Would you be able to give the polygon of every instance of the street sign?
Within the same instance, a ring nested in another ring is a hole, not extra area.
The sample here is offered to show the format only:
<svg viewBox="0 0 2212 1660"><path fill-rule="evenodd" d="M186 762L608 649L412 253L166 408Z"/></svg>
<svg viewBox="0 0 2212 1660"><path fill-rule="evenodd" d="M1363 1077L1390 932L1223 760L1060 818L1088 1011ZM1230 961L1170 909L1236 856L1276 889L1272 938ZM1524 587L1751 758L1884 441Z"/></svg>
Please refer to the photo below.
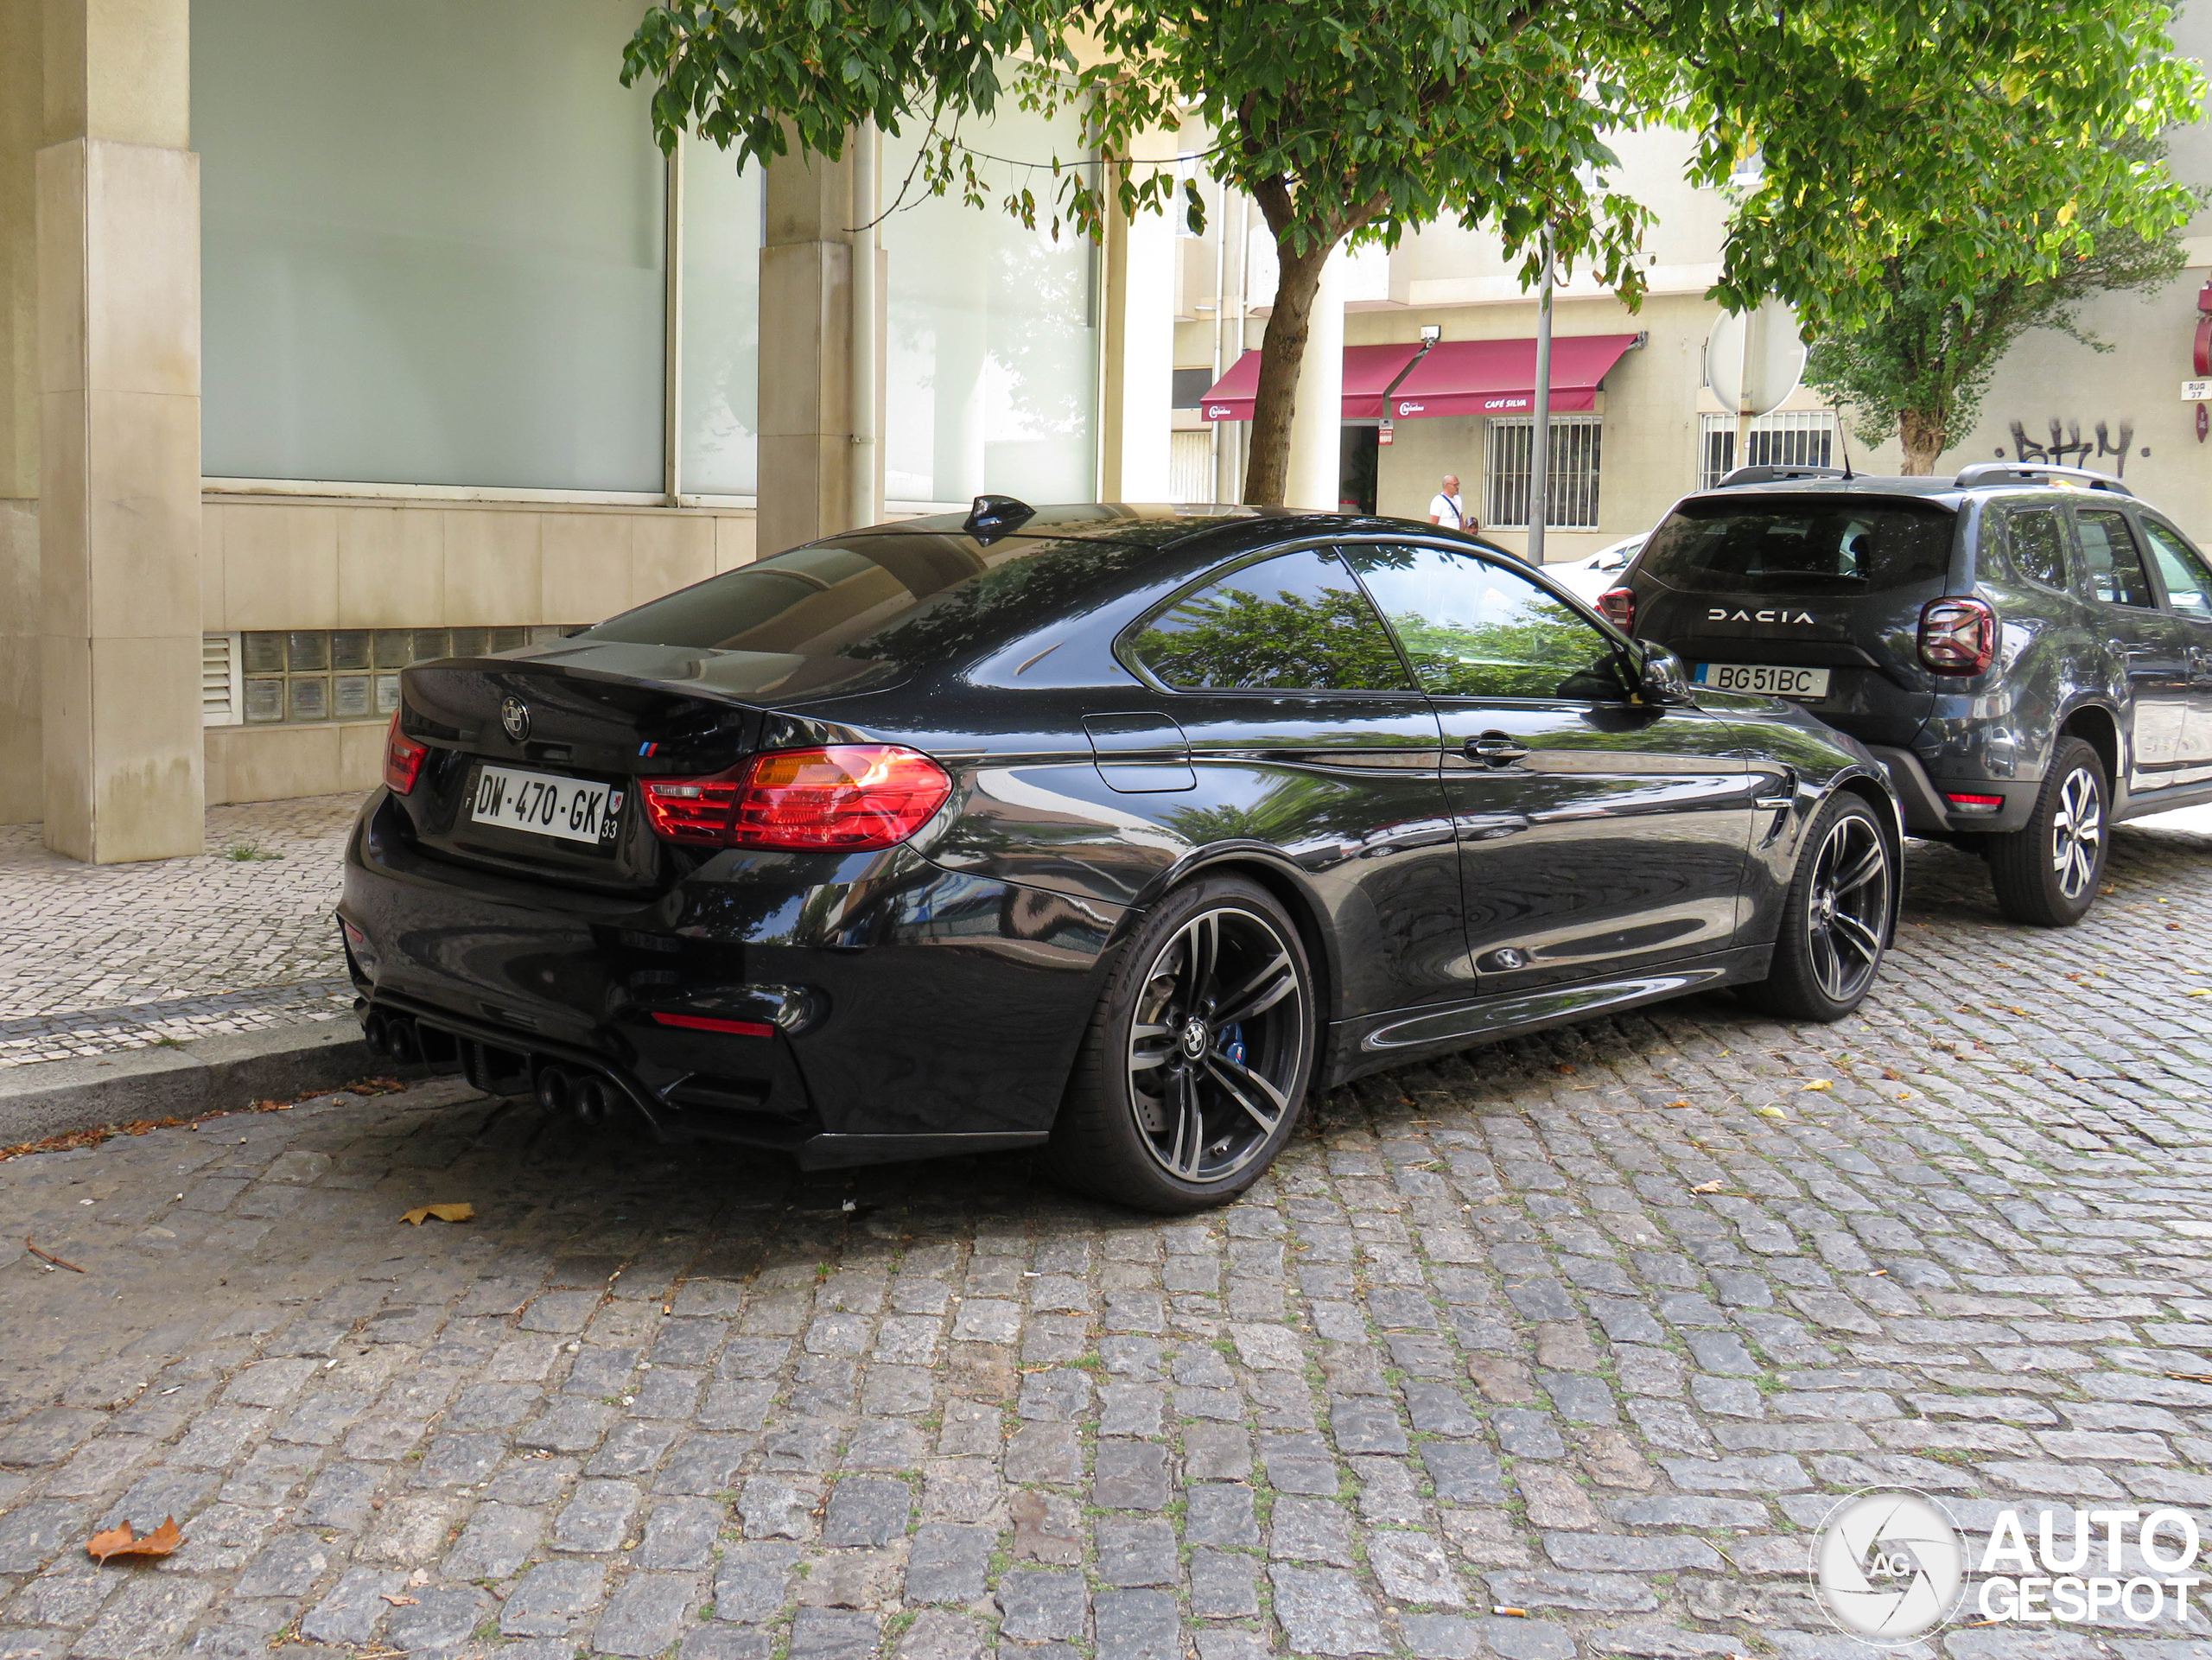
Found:
<svg viewBox="0 0 2212 1660"><path fill-rule="evenodd" d="M2183 401L2202 403L2212 400L2212 379L2191 379L2182 382L2181 398Z"/></svg>
<svg viewBox="0 0 2212 1660"><path fill-rule="evenodd" d="M1807 357L1794 308L1777 298L1770 298L1750 314L1724 313L1717 319L1709 335L1705 352L1706 384L1731 411L1760 417L1780 406L1797 387Z"/></svg>

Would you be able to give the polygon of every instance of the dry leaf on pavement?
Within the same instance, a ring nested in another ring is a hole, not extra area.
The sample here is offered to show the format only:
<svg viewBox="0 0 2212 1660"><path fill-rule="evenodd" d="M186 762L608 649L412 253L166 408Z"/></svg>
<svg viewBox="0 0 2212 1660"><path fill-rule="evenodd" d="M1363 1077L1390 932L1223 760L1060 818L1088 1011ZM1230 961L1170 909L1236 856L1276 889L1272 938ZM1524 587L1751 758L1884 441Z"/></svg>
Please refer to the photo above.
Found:
<svg viewBox="0 0 2212 1660"><path fill-rule="evenodd" d="M1694 1193L1704 1194L1717 1193L1723 1191L1724 1183L1717 1180L1693 1186L1689 1191Z"/></svg>
<svg viewBox="0 0 2212 1660"><path fill-rule="evenodd" d="M419 1600L410 1596L393 1593L383 1593L382 1599L393 1606L419 1606Z"/></svg>
<svg viewBox="0 0 2212 1660"><path fill-rule="evenodd" d="M168 1555L185 1542L172 1516L166 1517L161 1525L142 1537L136 1536L127 1518L115 1528L95 1534L86 1544L88 1554L103 1563L115 1556L154 1557Z"/></svg>
<svg viewBox="0 0 2212 1660"><path fill-rule="evenodd" d="M472 1220L475 1214L472 1203L442 1203L417 1207L404 1213L400 1220L417 1227L429 1217L449 1223L460 1223Z"/></svg>

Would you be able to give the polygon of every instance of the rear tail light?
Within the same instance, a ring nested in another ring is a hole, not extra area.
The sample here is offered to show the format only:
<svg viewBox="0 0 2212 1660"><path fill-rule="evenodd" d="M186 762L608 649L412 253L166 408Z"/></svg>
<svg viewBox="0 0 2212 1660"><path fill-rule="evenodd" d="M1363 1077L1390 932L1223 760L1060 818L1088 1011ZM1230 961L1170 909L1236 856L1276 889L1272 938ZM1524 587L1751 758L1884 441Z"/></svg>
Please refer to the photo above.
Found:
<svg viewBox="0 0 2212 1660"><path fill-rule="evenodd" d="M1945 598L1929 601L1922 610L1918 636L1918 652L1923 665L1934 673L1955 676L1980 674L1989 667L1993 658L1997 633L1997 618L1990 605L1974 598Z"/></svg>
<svg viewBox="0 0 2212 1660"><path fill-rule="evenodd" d="M393 793L404 796L410 794L417 783L428 747L406 737L401 731L399 711L395 711L388 732L385 749L384 775L385 785Z"/></svg>
<svg viewBox="0 0 2212 1660"><path fill-rule="evenodd" d="M641 779L639 784L652 829L664 839L692 844L795 850L873 850L888 848L909 838L938 811L950 792L952 780L934 760L915 750L889 745L847 745L768 753L723 774L706 778Z"/></svg>
<svg viewBox="0 0 2212 1660"><path fill-rule="evenodd" d="M1978 813L1988 813L1999 811L2005 805L2005 798L1999 795L1947 793L1945 798L1951 807L1962 811Z"/></svg>
<svg viewBox="0 0 2212 1660"><path fill-rule="evenodd" d="M1636 601L1633 588L1624 584L1605 591L1598 600L1598 608L1603 616L1626 634L1633 635L1636 614Z"/></svg>

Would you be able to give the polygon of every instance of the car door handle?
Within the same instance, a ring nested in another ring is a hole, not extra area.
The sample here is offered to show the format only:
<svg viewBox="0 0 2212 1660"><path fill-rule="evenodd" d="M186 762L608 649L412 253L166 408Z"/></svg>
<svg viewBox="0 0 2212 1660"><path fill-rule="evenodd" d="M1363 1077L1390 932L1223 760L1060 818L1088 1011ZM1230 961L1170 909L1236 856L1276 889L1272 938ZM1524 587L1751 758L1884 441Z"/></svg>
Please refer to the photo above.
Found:
<svg viewBox="0 0 2212 1660"><path fill-rule="evenodd" d="M1471 759L1490 766L1501 767L1510 766L1526 758L1530 752L1528 747L1519 743L1509 735L1493 730L1468 740L1465 746L1465 753Z"/></svg>

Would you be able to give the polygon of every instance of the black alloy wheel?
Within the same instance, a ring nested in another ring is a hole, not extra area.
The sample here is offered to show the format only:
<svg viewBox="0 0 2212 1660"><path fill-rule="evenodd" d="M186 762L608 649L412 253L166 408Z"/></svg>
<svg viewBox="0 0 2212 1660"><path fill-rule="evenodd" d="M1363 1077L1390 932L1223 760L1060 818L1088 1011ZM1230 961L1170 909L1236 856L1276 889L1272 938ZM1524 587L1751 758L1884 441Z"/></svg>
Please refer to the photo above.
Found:
<svg viewBox="0 0 2212 1660"><path fill-rule="evenodd" d="M2014 922L2043 926L2067 926L2079 921L2094 903L2109 849L2107 777L2101 759L2093 747L2080 738L2066 737L2058 745L2028 823L2020 831L1990 837L1988 853L1993 889L2003 913Z"/></svg>
<svg viewBox="0 0 2212 1660"><path fill-rule="evenodd" d="M1132 941L1100 1007L1054 1133L1051 1160L1061 1179L1090 1192L1154 1211L1181 1212L1224 1202L1251 1185L1289 1137L1306 1091L1316 1039L1315 999L1306 954L1294 925L1265 891L1236 879L1214 879L1179 890L1161 903Z"/></svg>
<svg viewBox="0 0 2212 1660"><path fill-rule="evenodd" d="M1853 1011L1866 999L1879 971L1887 945L1896 894L1896 849L1871 807L1856 795L1839 795L1824 806L1808 834L1786 904L1767 980L1738 989L1744 1000L1768 1013L1790 1019L1833 1021Z"/></svg>

